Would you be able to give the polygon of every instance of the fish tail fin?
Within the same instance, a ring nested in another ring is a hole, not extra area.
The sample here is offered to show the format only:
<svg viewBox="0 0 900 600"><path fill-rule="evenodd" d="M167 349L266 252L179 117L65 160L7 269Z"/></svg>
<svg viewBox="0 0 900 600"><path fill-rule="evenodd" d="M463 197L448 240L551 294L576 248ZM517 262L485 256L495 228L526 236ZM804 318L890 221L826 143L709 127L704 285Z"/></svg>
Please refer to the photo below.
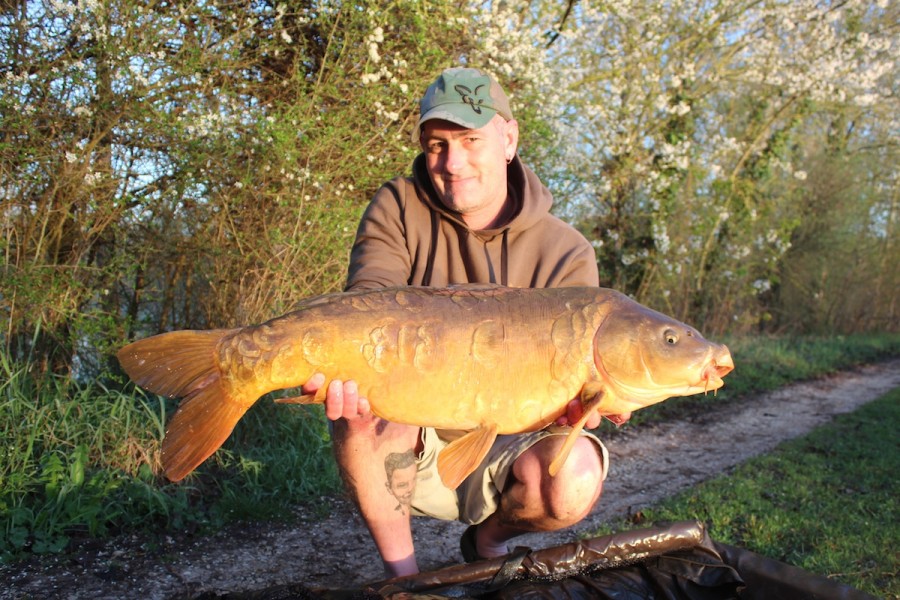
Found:
<svg viewBox="0 0 900 600"><path fill-rule="evenodd" d="M174 416L167 425L166 432L162 445L162 461L165 474L172 481L179 481L201 464L219 448L230 435L237 423L249 407L247 403L233 401L222 388L217 377L215 382L184 398Z"/></svg>
<svg viewBox="0 0 900 600"><path fill-rule="evenodd" d="M216 348L220 340L227 334L236 330L219 329L215 330L197 331L187 330L164 333L130 343L116 353L121 366L132 380L141 387L151 392L169 397L184 397L205 385L210 378L217 377L219 372L216 365Z"/></svg>
<svg viewBox="0 0 900 600"><path fill-rule="evenodd" d="M117 356L124 370L134 382L151 392L170 397L183 397L181 404L168 424L162 446L162 461L165 474L172 482L182 479L218 449L253 402L234 397L224 388L216 357L217 345L224 336L234 331L221 329L206 331L180 331L162 334L134 342L121 349Z"/></svg>

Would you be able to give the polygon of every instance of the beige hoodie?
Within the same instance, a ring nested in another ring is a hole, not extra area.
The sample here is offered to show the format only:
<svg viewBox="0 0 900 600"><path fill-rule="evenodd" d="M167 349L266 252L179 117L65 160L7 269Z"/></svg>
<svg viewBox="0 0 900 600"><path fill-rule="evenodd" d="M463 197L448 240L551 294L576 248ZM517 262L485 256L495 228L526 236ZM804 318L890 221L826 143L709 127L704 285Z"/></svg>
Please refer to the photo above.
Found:
<svg viewBox="0 0 900 600"><path fill-rule="evenodd" d="M515 217L506 225L497 229L473 231L462 221L459 214L446 208L439 200L426 171L424 155L420 154L413 163L413 177L399 177L382 185L364 212L351 253L346 290L408 285L440 286L463 283L494 283L515 287L598 286L599 278L594 251L589 242L571 226L549 213L553 197L536 175L515 157L508 169L508 193L515 203Z"/></svg>

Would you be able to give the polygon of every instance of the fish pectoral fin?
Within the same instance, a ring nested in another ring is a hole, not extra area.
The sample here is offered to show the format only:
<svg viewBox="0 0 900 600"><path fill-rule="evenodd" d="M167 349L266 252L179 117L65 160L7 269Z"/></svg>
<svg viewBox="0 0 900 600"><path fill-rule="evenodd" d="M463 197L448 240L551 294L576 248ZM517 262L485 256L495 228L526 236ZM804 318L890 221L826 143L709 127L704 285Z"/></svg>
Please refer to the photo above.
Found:
<svg viewBox="0 0 900 600"><path fill-rule="evenodd" d="M601 403L605 395L604 389L600 388L589 387L586 385L582 392L582 396L583 410L581 418L573 425L563 445L549 467L549 473L552 477L556 475L567 458L585 424L593 412L599 409Z"/></svg>
<svg viewBox="0 0 900 600"><path fill-rule="evenodd" d="M474 471L484 458L497 437L497 428L495 424L476 429L453 441L439 453L437 460L437 469L443 483L448 489L456 489L466 477Z"/></svg>
<svg viewBox="0 0 900 600"><path fill-rule="evenodd" d="M310 404L321 403L317 399L316 394L302 394L304 395L290 397L276 398L273 401L278 404Z"/></svg>

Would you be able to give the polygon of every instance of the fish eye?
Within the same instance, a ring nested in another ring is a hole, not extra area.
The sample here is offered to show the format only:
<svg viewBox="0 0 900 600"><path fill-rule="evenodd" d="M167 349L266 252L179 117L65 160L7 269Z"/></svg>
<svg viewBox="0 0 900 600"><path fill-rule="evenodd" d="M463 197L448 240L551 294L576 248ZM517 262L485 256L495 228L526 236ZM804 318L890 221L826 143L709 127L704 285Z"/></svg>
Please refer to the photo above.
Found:
<svg viewBox="0 0 900 600"><path fill-rule="evenodd" d="M666 330L664 334L665 340L667 344L673 345L678 342L678 337L676 333L672 330Z"/></svg>

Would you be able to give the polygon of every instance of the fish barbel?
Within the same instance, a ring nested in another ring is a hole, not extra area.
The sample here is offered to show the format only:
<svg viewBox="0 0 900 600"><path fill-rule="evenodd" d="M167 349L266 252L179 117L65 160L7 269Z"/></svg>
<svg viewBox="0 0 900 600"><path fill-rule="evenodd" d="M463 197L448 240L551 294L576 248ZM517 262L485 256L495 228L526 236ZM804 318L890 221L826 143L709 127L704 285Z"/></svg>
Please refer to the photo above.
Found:
<svg viewBox="0 0 900 600"><path fill-rule="evenodd" d="M302 386L316 371L326 375L326 383L315 394L280 401L322 404L329 379L354 380L376 416L398 423L468 431L441 451L437 468L445 486L455 488L481 462L497 435L539 430L563 416L571 399L581 398L584 410L549 469L556 474L592 411L607 415L624 414L669 398L718 389L734 366L727 347L705 340L696 329L646 307L613 290L595 287L530 289L478 285L443 288L401 287L323 295L303 301L296 310L259 325L240 328L164 333L128 344L118 352L119 362L133 381L152 393L184 399L168 425L161 449L165 476L180 481L221 446L245 412L265 393Z"/></svg>

